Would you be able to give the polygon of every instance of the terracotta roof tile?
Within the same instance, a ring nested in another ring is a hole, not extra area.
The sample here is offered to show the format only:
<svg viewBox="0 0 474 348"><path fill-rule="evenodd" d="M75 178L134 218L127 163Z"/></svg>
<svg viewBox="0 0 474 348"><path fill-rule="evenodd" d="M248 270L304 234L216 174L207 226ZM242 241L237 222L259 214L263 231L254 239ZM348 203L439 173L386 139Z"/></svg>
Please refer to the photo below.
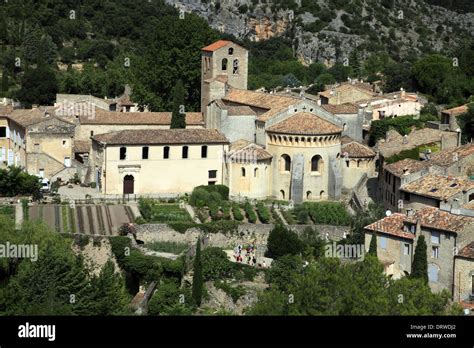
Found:
<svg viewBox="0 0 474 348"><path fill-rule="evenodd" d="M90 151L90 141L84 140L83 141L79 140L74 140L73 152L78 153L85 153Z"/></svg>
<svg viewBox="0 0 474 348"><path fill-rule="evenodd" d="M415 235L412 233L404 231L404 223L406 216L403 214L398 213L394 213L389 216L375 222L365 227L366 230L387 234L403 238L410 239L415 239Z"/></svg>
<svg viewBox="0 0 474 348"><path fill-rule="evenodd" d="M459 233L466 231L466 228L473 227L469 231L473 232L474 228L474 218L466 216L452 214L446 211L433 207L425 207L415 212L413 216L406 217L406 221L414 223L419 219L422 226L450 232Z"/></svg>
<svg viewBox="0 0 474 348"><path fill-rule="evenodd" d="M232 88L222 100L244 105L251 106L266 110L263 114L259 115L258 120L261 121L266 121L278 113L292 105L293 105L301 101L297 98L278 95L259 92L245 90Z"/></svg>
<svg viewBox="0 0 474 348"><path fill-rule="evenodd" d="M226 137L216 129L158 129L148 130L127 130L102 134L91 137L95 140L110 145L140 145L179 144L227 144L229 143Z"/></svg>
<svg viewBox="0 0 474 348"><path fill-rule="evenodd" d="M234 142L230 145L229 152L229 157L236 161L246 161L244 160L251 161L268 160L274 158L271 154L262 147L243 139L241 139Z"/></svg>
<svg viewBox="0 0 474 348"><path fill-rule="evenodd" d="M212 52L215 51L232 43L231 41L225 40L219 40L203 48L202 47L202 51Z"/></svg>
<svg viewBox="0 0 474 348"><path fill-rule="evenodd" d="M171 125L172 112L112 112L96 108L95 115L92 116L88 115L81 115L79 118L81 124L103 124L126 125ZM187 125L204 125L204 121L202 113L198 112L188 112L185 116Z"/></svg>
<svg viewBox="0 0 474 348"><path fill-rule="evenodd" d="M452 165L458 161L470 155L474 156L474 142L469 144L463 145L459 147L452 149L443 150L434 154L432 154L429 162L436 165L444 167L448 167Z"/></svg>
<svg viewBox="0 0 474 348"><path fill-rule="evenodd" d="M466 113L470 104L470 103L449 109L446 109L441 112L452 116L457 116Z"/></svg>
<svg viewBox="0 0 474 348"><path fill-rule="evenodd" d="M414 215L409 216L399 213L395 213L371 224L365 227L365 230L374 231L404 238L412 239L416 238L414 234L405 229L405 222L414 225L419 221L422 228L426 227L449 232L457 233L461 233L465 231L474 231L474 218L460 215L456 215L433 207L426 207L415 212Z"/></svg>
<svg viewBox="0 0 474 348"><path fill-rule="evenodd" d="M457 256L465 258L474 259L474 242L472 242L466 246L458 252Z"/></svg>
<svg viewBox="0 0 474 348"><path fill-rule="evenodd" d="M333 114L357 114L358 112L358 106L354 104L350 103L346 103L342 104L336 105L331 104L327 104L321 105L325 110Z"/></svg>
<svg viewBox="0 0 474 348"><path fill-rule="evenodd" d="M342 151L347 153L350 158L368 158L375 157L376 155L374 151L373 151L368 147L355 141L353 141L342 145Z"/></svg>
<svg viewBox="0 0 474 348"><path fill-rule="evenodd" d="M429 161L420 161L407 158L409 159L404 159L394 163L384 165L384 170L388 171L394 175L400 177L405 174L415 173L427 168L431 165Z"/></svg>
<svg viewBox="0 0 474 348"><path fill-rule="evenodd" d="M440 200L445 200L460 192L474 189L474 181L470 180L447 176L431 174L428 174L419 179L404 185L399 189L402 191L424 196Z"/></svg>
<svg viewBox="0 0 474 348"><path fill-rule="evenodd" d="M334 124L319 117L311 113L304 112L300 112L272 126L267 129L268 132L303 135L320 135L341 133L342 129Z"/></svg>

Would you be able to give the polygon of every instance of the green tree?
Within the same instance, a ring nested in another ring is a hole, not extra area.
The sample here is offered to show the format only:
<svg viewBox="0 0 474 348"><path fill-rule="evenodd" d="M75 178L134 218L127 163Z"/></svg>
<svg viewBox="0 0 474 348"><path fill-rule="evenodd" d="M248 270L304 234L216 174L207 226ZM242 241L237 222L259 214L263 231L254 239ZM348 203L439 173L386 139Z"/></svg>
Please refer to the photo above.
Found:
<svg viewBox="0 0 474 348"><path fill-rule="evenodd" d="M21 80L21 89L18 91L16 96L27 108L32 106L32 104L45 105L51 105L54 103L58 89L58 85L55 72L51 68L44 64L39 64L37 68L28 68L25 72Z"/></svg>
<svg viewBox="0 0 474 348"><path fill-rule="evenodd" d="M427 248L424 235L420 235L418 238L417 243L415 250L413 261L411 276L413 278L417 278L423 280L424 284L428 284Z"/></svg>
<svg viewBox="0 0 474 348"><path fill-rule="evenodd" d="M172 91L173 99L171 126L171 128L186 128L185 114L184 112L185 104L184 106L185 96L185 92L182 80L178 80Z"/></svg>
<svg viewBox="0 0 474 348"><path fill-rule="evenodd" d="M373 233L371 237L371 239L368 254L373 256L377 257L377 238L375 233Z"/></svg>
<svg viewBox="0 0 474 348"><path fill-rule="evenodd" d="M275 259L285 255L296 255L300 254L303 250L303 244L296 234L288 229L281 225L278 225L273 228L268 237L267 250L266 255L271 258Z"/></svg>
<svg viewBox="0 0 474 348"><path fill-rule="evenodd" d="M194 260L194 265L193 270L194 270L192 286L192 296L195 302L198 307L201 305L203 292L203 274L201 258L201 241L202 240L198 239L196 247L196 252Z"/></svg>
<svg viewBox="0 0 474 348"><path fill-rule="evenodd" d="M472 103L468 105L468 112L457 117L458 122L461 129L461 133L462 141L463 144L466 144L473 139L474 139L474 103Z"/></svg>
<svg viewBox="0 0 474 348"><path fill-rule="evenodd" d="M176 283L171 281L167 281L161 284L160 284L150 300L148 306L148 315L188 315L192 314L192 297L188 288L180 289Z"/></svg>

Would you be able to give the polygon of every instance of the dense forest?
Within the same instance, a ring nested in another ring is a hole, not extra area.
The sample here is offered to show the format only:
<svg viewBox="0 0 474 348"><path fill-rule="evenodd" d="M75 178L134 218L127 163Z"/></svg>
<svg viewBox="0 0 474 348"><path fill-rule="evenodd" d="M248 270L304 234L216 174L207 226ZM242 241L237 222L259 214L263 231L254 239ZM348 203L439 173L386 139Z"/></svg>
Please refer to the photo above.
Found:
<svg viewBox="0 0 474 348"><path fill-rule="evenodd" d="M233 39L250 50L249 87L253 89L264 87L268 90L288 86L311 85L310 93L317 93L327 84L356 77L371 81L383 80L386 92L401 89L425 93L432 102L455 105L465 102L474 92L474 43L466 41L464 45L448 56L428 52L422 56L412 55L401 61L389 51L379 50L367 58L359 56L356 50L346 63L340 62L329 68L320 63L304 65L297 59L291 39L279 38L258 42L241 41L212 29L204 19L192 14L181 14L173 7L161 0L149 1L124 0L119 2L105 0L59 1L42 1L22 0L2 3L0 9L0 62L2 66L1 95L18 99L28 106L32 104L53 104L56 93L79 93L113 97L122 94L125 84L131 85L133 90L132 99L153 111L171 110L173 104L172 91L178 79L184 83L186 108L191 111L199 109L200 91L200 48L220 38ZM447 8L453 4L446 2Z"/></svg>

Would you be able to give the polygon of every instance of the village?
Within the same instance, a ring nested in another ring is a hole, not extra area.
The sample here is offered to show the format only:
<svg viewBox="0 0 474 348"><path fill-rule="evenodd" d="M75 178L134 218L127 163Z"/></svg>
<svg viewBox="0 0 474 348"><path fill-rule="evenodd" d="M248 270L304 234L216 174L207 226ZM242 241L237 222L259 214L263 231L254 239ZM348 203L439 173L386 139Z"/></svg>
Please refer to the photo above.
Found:
<svg viewBox="0 0 474 348"><path fill-rule="evenodd" d="M423 120L428 102L421 94L401 90L383 94L376 84L353 79L332 85L316 95L306 94L304 89L286 88L280 91L248 90L248 50L231 41L221 40L202 48L201 91L201 112L187 112L184 104L181 111L184 127L173 126L173 112L148 112L130 100L134 92L127 86L123 95L113 99L89 95L57 94L55 105L33 105L31 109L23 109L5 98L0 113L0 160L2 168L17 167L39 179L41 197L2 197L1 201L14 218L17 229L26 221L43 220L52 231L74 236L88 263L99 270L109 259L124 268L116 243L126 243L141 255L154 256L174 262L184 257L189 260L201 252L233 269L226 261L237 264L232 285L220 279L223 275L205 277L209 298L202 302L211 310L221 309L234 314L242 314L257 301L257 293L268 287L264 280L264 273L280 255L269 245L273 231L282 228L302 238L316 238L321 247L326 245L326 255L354 263L368 253L375 253L383 266L384 274L392 279L399 279L412 274L417 245L421 239L426 252L428 285L433 292L448 291L451 301L460 305L468 315L474 307L474 144L471 139L463 144L457 117L472 110L469 104L440 111L439 120ZM147 313L149 300L160 282L137 276L132 306L135 313ZM371 129L372 122L400 118L413 120L406 135L390 128L380 138L374 138ZM380 211L378 217L355 232L353 219L370 214L376 205ZM183 273L182 284L193 284L194 271ZM316 254L305 254L302 263L306 267ZM108 237L125 238L108 244ZM340 250L355 250L349 256ZM336 250L336 245L350 247Z"/></svg>

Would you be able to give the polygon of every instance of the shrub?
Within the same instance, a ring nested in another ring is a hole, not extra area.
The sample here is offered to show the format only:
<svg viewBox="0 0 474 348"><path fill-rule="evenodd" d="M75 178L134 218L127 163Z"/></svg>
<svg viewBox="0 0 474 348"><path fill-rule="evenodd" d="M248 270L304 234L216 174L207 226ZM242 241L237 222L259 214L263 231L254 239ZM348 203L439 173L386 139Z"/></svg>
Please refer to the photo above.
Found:
<svg viewBox="0 0 474 348"><path fill-rule="evenodd" d="M204 280L213 280L227 278L232 276L233 265L231 261L227 257L226 253L222 249L215 247L209 247L203 250L201 258L203 274Z"/></svg>
<svg viewBox="0 0 474 348"><path fill-rule="evenodd" d="M209 209L210 215L213 221L215 221L220 220L219 207L217 202L213 201L209 202Z"/></svg>
<svg viewBox="0 0 474 348"><path fill-rule="evenodd" d="M188 315L192 314L194 305L192 301L192 297L188 288L179 288L177 284L173 282L168 281L163 284L159 285L156 291L151 298L148 305L148 315ZM184 299L184 303L180 302L182 297Z"/></svg>
<svg viewBox="0 0 474 348"><path fill-rule="evenodd" d="M205 189L201 187L196 187L193 191L190 198L190 204L199 208L201 208L207 205L210 200L210 193Z"/></svg>
<svg viewBox="0 0 474 348"><path fill-rule="evenodd" d="M233 214L235 220L239 221L243 221L244 217L241 211L240 206L236 203L235 202L232 206L232 210Z"/></svg>
<svg viewBox="0 0 474 348"><path fill-rule="evenodd" d="M214 282L215 287L224 291L227 295L231 297L234 303L236 303L240 297L241 297L246 294L246 290L245 289L242 285L232 286L228 283L224 281L218 281Z"/></svg>
<svg viewBox="0 0 474 348"><path fill-rule="evenodd" d="M97 186L96 182L91 182L90 185L91 188L95 189Z"/></svg>
<svg viewBox="0 0 474 348"><path fill-rule="evenodd" d="M280 225L277 225L270 233L267 246L268 248L266 255L271 258L278 258L284 255L296 255L301 253L303 249L303 244L295 233Z"/></svg>
<svg viewBox="0 0 474 348"><path fill-rule="evenodd" d="M139 198L139 208L142 215L145 221L152 223L162 223L178 221L191 221L191 217L189 215L186 210L180 208L178 204L159 203L155 200L147 198Z"/></svg>
<svg viewBox="0 0 474 348"><path fill-rule="evenodd" d="M222 204L221 208L223 213L223 218L226 220L230 220L230 205L228 201L223 201Z"/></svg>
<svg viewBox="0 0 474 348"><path fill-rule="evenodd" d="M257 205L257 210L259 218L262 223L269 223L270 219L270 213L268 208L261 202L260 201Z"/></svg>
<svg viewBox="0 0 474 348"><path fill-rule="evenodd" d="M244 206L245 211L249 222L251 223L255 223L257 221L257 217L255 212L252 206L249 202L246 202Z"/></svg>

